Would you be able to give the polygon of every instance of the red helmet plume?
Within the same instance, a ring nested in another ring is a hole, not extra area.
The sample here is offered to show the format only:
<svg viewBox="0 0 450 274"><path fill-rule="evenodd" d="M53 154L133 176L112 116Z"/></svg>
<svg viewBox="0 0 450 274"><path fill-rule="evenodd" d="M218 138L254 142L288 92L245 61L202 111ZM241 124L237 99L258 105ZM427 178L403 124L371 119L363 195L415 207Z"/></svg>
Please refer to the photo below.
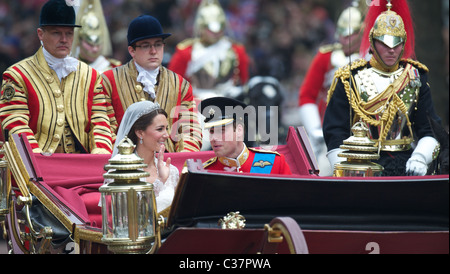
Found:
<svg viewBox="0 0 450 274"><path fill-rule="evenodd" d="M390 1L392 5L391 11L393 11L402 18L404 26L407 36L404 49L403 58L415 58L415 49L414 51L415 44L414 29L409 7L406 0L394 0ZM365 29L364 27L363 39L361 43L360 53L364 56L368 53L370 46L370 41L369 37L377 19L381 14L387 11L388 0L372 0L370 7L364 21Z"/></svg>

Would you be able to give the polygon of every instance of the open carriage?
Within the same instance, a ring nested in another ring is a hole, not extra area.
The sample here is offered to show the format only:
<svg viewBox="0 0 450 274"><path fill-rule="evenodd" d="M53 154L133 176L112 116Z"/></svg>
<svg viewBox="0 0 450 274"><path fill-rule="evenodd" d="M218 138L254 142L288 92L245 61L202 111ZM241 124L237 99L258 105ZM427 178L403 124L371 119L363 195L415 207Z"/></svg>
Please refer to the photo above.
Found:
<svg viewBox="0 0 450 274"><path fill-rule="evenodd" d="M290 127L286 144L275 148L285 155L293 175L264 175L205 171L200 163L212 157L212 152L178 153L167 154L181 173L180 179L170 211L163 213L161 218L155 218L156 237L151 238L153 245L150 253L169 254L220 253L233 254L284 253L449 253L449 179L448 175L405 177L319 177L316 163L305 132L302 127L295 129ZM7 194L1 197L6 203L1 213L10 253L106 253L111 252L103 238L101 209L98 205L100 197L99 188L103 183L104 166L108 163L110 155L55 154L48 156L32 153L27 140L14 135L4 146L5 154L14 182L12 189L7 177L2 179L2 186ZM240 229L222 228L217 224L220 219L222 223L229 217L237 217L236 227L245 220L245 227Z"/></svg>

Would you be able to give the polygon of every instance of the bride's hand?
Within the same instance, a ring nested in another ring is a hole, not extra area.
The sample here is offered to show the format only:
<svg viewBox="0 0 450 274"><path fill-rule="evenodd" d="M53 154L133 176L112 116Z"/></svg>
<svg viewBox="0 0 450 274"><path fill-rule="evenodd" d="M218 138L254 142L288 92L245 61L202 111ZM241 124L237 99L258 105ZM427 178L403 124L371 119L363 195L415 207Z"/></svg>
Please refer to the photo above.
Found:
<svg viewBox="0 0 450 274"><path fill-rule="evenodd" d="M165 146L163 143L160 147L160 149L158 155L158 164L157 169L158 167L159 180L164 183L166 182L170 174L170 169L171 159L169 156L164 165L164 156Z"/></svg>

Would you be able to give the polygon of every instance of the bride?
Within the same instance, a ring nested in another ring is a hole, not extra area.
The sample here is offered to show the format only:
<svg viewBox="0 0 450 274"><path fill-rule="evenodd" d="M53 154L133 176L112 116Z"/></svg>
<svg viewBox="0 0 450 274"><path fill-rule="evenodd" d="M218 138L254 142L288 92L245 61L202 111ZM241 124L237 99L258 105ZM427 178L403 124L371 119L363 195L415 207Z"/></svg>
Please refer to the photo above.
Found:
<svg viewBox="0 0 450 274"><path fill-rule="evenodd" d="M164 161L165 142L169 137L168 128L167 113L162 109L158 103L154 103L150 101L141 101L133 104L128 107L124 115L117 133L116 140L111 158L115 156L118 152L117 146L121 140L127 137L136 145L135 153L149 166L143 170L148 172L151 176L141 179L153 184L154 187L158 214L166 209L171 205L174 195L175 190L179 180L179 172L177 168L171 164L171 157Z"/></svg>

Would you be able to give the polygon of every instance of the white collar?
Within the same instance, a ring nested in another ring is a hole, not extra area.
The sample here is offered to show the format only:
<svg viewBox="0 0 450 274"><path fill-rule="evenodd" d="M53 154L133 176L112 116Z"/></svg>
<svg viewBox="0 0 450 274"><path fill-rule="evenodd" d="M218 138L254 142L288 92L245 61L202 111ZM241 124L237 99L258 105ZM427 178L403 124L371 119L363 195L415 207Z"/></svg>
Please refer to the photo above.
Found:
<svg viewBox="0 0 450 274"><path fill-rule="evenodd" d="M59 58L55 57L52 55L43 47L43 55L49 66L52 69L56 72L59 79L61 82L61 79L66 77L66 76L72 72L77 70L78 64L79 61L75 58L68 56L64 58Z"/></svg>
<svg viewBox="0 0 450 274"><path fill-rule="evenodd" d="M143 84L144 86L143 90L148 93L151 97L154 100L156 96L155 91L155 86L157 81L157 77L159 73L160 68L158 67L154 70L148 70L142 67L136 62L135 63L136 67L139 74L137 78L137 81Z"/></svg>

